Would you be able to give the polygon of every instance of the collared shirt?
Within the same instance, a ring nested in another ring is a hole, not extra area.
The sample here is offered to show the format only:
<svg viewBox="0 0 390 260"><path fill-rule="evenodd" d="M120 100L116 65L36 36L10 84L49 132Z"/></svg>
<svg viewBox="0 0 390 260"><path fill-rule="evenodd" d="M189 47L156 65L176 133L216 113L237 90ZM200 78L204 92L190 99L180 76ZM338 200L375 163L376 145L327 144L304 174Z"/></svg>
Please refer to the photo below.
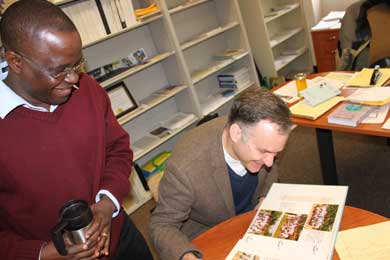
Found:
<svg viewBox="0 0 390 260"><path fill-rule="evenodd" d="M2 81L0 81L0 96L1 100L0 105L0 118L4 119L11 111L20 106L23 106L32 110L40 111L43 112L53 112L59 106L57 105L51 105L49 111L45 108L39 107L32 105L29 103L24 99L18 95L11 89Z"/></svg>
<svg viewBox="0 0 390 260"><path fill-rule="evenodd" d="M231 157L225 149L223 146L223 148L224 156L225 160L228 165L233 171L235 173L239 176L243 177L247 172L246 168L245 168L239 160L235 160L235 159Z"/></svg>
<svg viewBox="0 0 390 260"><path fill-rule="evenodd" d="M20 96L17 94L2 81L0 79L0 118L4 119L11 111L20 106L23 106L29 109L38 111L43 112L53 112L59 105L50 105L49 111L45 108L32 105ZM96 196L95 201L97 202L101 200L101 196L105 195L111 199L117 209L113 212L113 217L116 217L119 213L120 206L118 201L112 194L112 193L106 190L99 190Z"/></svg>

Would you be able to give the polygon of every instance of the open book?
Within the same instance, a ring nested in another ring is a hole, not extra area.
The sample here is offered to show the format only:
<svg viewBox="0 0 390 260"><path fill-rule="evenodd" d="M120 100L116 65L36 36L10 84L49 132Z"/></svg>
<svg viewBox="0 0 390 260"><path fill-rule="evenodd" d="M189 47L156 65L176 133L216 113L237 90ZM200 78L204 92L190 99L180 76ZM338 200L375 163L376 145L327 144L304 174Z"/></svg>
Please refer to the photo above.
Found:
<svg viewBox="0 0 390 260"><path fill-rule="evenodd" d="M241 259L256 260L266 259L279 260L286 259L293 260L319 260L332 259L335 242L342 216L348 189L347 186L308 185L288 184L283 184L275 183L271 188L266 198L257 212L244 236L231 251L226 260L237 260Z"/></svg>

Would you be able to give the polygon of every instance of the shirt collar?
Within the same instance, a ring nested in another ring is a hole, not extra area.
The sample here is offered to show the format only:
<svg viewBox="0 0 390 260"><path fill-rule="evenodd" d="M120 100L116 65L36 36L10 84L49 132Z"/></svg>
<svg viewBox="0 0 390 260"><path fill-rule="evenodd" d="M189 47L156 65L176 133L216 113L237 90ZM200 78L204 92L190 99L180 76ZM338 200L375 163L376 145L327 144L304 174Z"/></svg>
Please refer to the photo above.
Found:
<svg viewBox="0 0 390 260"><path fill-rule="evenodd" d="M238 175L242 177L247 173L247 171L246 169L239 160L235 160L235 159L231 157L225 149L223 146L223 148L224 156L225 160L228 165L233 171L234 172Z"/></svg>
<svg viewBox="0 0 390 260"><path fill-rule="evenodd" d="M58 105L51 105L49 111L45 108L32 105L29 103L24 99L18 95L2 81L0 81L0 118L4 119L9 113L17 107L22 105L23 106L32 110L34 110L42 112L52 112L56 109Z"/></svg>

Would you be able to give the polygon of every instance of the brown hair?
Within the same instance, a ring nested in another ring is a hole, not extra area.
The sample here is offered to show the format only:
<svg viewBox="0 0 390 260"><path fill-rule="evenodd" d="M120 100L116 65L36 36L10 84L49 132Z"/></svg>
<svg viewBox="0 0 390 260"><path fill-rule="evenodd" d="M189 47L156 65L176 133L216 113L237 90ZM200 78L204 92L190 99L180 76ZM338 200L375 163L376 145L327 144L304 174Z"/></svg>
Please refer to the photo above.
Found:
<svg viewBox="0 0 390 260"><path fill-rule="evenodd" d="M245 126L252 126L262 120L269 120L279 126L281 133L289 133L292 126L290 110L284 101L270 91L264 89L259 87L253 87L246 90L235 99L231 108L228 118L228 124L229 126L235 123Z"/></svg>

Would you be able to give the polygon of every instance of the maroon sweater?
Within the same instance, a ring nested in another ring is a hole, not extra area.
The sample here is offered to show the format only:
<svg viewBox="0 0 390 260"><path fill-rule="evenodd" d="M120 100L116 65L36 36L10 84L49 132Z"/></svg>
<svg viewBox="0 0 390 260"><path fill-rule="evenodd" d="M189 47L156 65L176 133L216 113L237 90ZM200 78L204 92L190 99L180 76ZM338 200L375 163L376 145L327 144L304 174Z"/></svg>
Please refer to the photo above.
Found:
<svg viewBox="0 0 390 260"><path fill-rule="evenodd" d="M91 204L95 203L95 196L100 189L105 189L111 192L121 204L129 189L128 177L132 160L132 153L129 147L129 138L127 133L121 128L112 112L109 99L103 88L88 76L84 74L80 78L79 90L75 90L67 103L61 105L52 113L41 112L30 110L21 106L17 108L0 121L0 259L4 260L27 259L38 259L40 249L44 241L50 240L50 230L58 222L58 212L63 203L72 199L84 199ZM123 222L123 213L112 220L110 256L114 255Z"/></svg>

